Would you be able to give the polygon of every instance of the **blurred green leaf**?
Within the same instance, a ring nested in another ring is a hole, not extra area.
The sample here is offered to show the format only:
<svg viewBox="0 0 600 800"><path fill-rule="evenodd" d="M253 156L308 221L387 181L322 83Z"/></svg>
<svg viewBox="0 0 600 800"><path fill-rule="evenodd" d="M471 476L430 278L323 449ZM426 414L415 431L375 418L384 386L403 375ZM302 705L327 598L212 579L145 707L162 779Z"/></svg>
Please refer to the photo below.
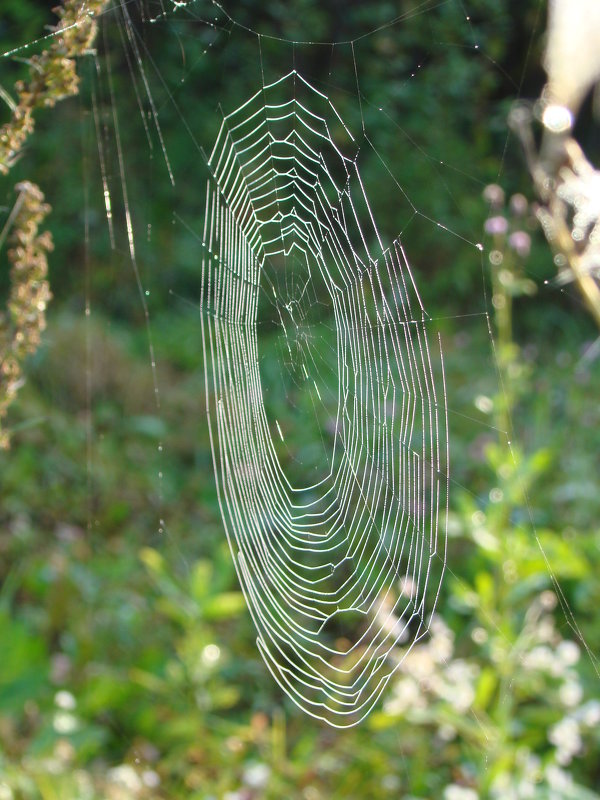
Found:
<svg viewBox="0 0 600 800"><path fill-rule="evenodd" d="M211 598L202 605L202 614L203 618L209 621L214 621L226 619L238 616L241 612L245 610L245 601L242 593L230 591L221 593Z"/></svg>

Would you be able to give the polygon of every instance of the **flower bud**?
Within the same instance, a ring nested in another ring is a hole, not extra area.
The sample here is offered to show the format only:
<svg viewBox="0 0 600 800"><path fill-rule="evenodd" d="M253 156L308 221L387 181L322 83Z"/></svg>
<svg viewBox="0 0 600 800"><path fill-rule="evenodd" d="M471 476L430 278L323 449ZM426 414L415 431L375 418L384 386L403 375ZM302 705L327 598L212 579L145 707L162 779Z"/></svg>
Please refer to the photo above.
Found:
<svg viewBox="0 0 600 800"><path fill-rule="evenodd" d="M509 238L508 243L510 248L514 250L520 257L525 258L528 256L531 248L531 238L526 232L518 230L512 233Z"/></svg>
<svg viewBox="0 0 600 800"><path fill-rule="evenodd" d="M483 196L486 201L489 202L491 207L495 209L501 208L504 202L504 191L498 184L488 184L483 191Z"/></svg>
<svg viewBox="0 0 600 800"><path fill-rule="evenodd" d="M518 217L523 217L527 213L528 207L528 202L525 196L521 193L517 193L512 196L510 200L510 208L513 214Z"/></svg>
<svg viewBox="0 0 600 800"><path fill-rule="evenodd" d="M499 216L494 216L487 219L484 225L485 232L490 235L504 235L507 231L508 227L508 223L505 217L498 215Z"/></svg>

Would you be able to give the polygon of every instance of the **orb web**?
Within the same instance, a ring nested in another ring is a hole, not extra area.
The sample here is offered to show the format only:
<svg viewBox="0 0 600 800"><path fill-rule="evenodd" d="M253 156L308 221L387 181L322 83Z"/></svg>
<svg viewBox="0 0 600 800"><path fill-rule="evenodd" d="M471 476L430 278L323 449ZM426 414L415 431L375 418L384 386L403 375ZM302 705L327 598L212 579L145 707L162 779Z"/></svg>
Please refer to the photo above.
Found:
<svg viewBox="0 0 600 800"><path fill-rule="evenodd" d="M257 631L257 647L274 678L291 699L307 713L339 728L357 724L369 713L409 649L424 636L440 590L446 556L448 465L447 414L440 339L429 335L429 323L401 243L383 244L358 167L358 144L329 99L294 71L261 89L223 120L210 158L204 227L201 305L208 423L221 513L238 575Z"/></svg>

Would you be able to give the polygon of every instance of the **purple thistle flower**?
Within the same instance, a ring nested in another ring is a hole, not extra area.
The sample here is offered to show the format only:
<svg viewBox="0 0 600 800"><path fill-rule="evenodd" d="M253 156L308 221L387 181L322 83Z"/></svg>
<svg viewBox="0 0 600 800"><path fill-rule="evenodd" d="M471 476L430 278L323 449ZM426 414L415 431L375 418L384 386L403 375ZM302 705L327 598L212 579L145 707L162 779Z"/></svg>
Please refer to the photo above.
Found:
<svg viewBox="0 0 600 800"><path fill-rule="evenodd" d="M503 206L504 200L504 191L498 184L488 184L483 191L483 196L486 201L489 202L491 207L497 209Z"/></svg>
<svg viewBox="0 0 600 800"><path fill-rule="evenodd" d="M528 207L528 202L526 197L522 193L517 193L512 196L510 200L510 208L512 212L515 216L522 217L527 213Z"/></svg>
<svg viewBox="0 0 600 800"><path fill-rule="evenodd" d="M485 222L484 227L485 232L490 235L502 235L506 233L508 228L508 223L506 218L500 215L499 215L488 218Z"/></svg>
<svg viewBox="0 0 600 800"><path fill-rule="evenodd" d="M521 257L524 258L528 256L531 248L531 238L528 233L519 230L512 233L509 238L508 243L511 248Z"/></svg>

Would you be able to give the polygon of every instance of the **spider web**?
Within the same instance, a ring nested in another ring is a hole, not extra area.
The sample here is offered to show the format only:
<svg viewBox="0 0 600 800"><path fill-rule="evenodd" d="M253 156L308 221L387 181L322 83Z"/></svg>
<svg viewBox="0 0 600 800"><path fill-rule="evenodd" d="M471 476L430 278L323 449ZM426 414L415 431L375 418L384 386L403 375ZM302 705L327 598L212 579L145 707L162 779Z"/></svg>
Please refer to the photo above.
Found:
<svg viewBox="0 0 600 800"><path fill-rule="evenodd" d="M209 163L213 178L207 186L202 290L203 330L209 423L222 514L242 587L258 631L257 645L275 679L300 707L338 727L359 722L374 705L399 663L388 656L400 641L405 652L427 632L427 616L434 608L443 569L432 580L432 560L445 560L448 442L444 387L434 374L432 360L442 365L440 341L430 350L426 316L400 241L383 246L360 175L354 138L327 97L295 71L265 86L223 120ZM261 373L261 328L278 328L282 357L278 365L285 395L307 408L293 407L285 428L267 409L270 376ZM303 426L304 413L319 427L322 449L314 466L297 445L287 443L287 426ZM316 306L319 319L310 319Z"/></svg>

